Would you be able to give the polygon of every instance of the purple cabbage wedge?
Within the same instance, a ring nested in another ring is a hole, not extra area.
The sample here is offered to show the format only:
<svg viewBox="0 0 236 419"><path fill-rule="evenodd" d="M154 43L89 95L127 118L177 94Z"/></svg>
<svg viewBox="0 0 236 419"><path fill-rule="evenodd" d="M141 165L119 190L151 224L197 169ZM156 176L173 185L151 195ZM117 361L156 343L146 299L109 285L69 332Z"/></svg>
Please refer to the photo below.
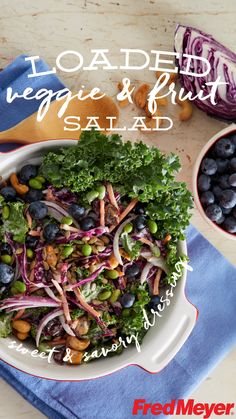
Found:
<svg viewBox="0 0 236 419"><path fill-rule="evenodd" d="M204 33L197 29L181 25L178 25L175 33L175 51L180 54L179 61L179 70L185 70L185 59L182 54L195 55L207 59L211 66L211 70L206 77L193 77L188 75L180 74L180 82L187 92L192 92L193 97L204 87L204 96L210 93L210 86L205 86L205 82L214 82L220 75L220 81L226 82L226 85L221 86L217 90L215 97L217 104L213 105L209 99L203 101L197 98L193 102L198 107L209 115L222 119L232 121L236 121L236 54L231 51L218 42L210 35ZM206 71L204 63L199 60L192 60L193 66L193 71L197 73Z"/></svg>

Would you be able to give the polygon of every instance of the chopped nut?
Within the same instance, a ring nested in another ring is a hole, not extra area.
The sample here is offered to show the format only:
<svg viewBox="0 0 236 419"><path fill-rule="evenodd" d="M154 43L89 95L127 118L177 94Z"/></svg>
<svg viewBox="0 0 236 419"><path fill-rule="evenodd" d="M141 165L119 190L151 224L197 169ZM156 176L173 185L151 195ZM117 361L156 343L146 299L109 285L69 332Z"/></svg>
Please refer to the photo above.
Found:
<svg viewBox="0 0 236 419"><path fill-rule="evenodd" d="M102 240L104 244L109 244L110 243L110 239L106 236L102 236L101 239Z"/></svg>
<svg viewBox="0 0 236 419"><path fill-rule="evenodd" d="M142 84L135 92L133 96L134 100L134 101L136 105L137 106L142 109L145 107L147 100L147 98L150 87L148 84Z"/></svg>
<svg viewBox="0 0 236 419"><path fill-rule="evenodd" d="M83 316L78 319L78 323L76 329L76 333L81 336L87 334L89 330L90 323L86 317L84 316Z"/></svg>
<svg viewBox="0 0 236 419"><path fill-rule="evenodd" d="M93 244L97 242L98 241L97 237L93 237L89 240L89 244Z"/></svg>
<svg viewBox="0 0 236 419"><path fill-rule="evenodd" d="M74 350L81 351L85 350L89 345L90 344L90 340L88 339L79 339L75 337L71 336L68 336L66 342L67 346Z"/></svg>

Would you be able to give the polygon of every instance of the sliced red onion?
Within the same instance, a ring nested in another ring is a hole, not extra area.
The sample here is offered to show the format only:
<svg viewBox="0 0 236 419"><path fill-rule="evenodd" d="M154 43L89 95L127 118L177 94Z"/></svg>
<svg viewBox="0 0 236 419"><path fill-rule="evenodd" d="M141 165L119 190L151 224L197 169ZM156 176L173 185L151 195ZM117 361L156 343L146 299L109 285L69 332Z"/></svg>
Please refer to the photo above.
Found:
<svg viewBox="0 0 236 419"><path fill-rule="evenodd" d="M119 250L119 243L120 235L122 232L125 225L132 221L135 217L133 216L131 216L120 225L115 234L115 236L113 242L113 249L114 255L120 265L123 265L122 259Z"/></svg>
<svg viewBox="0 0 236 419"><path fill-rule="evenodd" d="M61 303L61 300L57 297L56 297L54 293L50 288L46 286L45 288L44 286L45 291L48 295L49 297L53 299L53 300L59 302L57 303Z"/></svg>
<svg viewBox="0 0 236 419"><path fill-rule="evenodd" d="M153 266L153 264L149 262L147 262L142 271L140 279L141 284L143 284L147 279L149 272Z"/></svg>
<svg viewBox="0 0 236 419"><path fill-rule="evenodd" d="M59 303L49 298L34 296L19 296L21 297L16 297L8 298L2 301L0 305L0 310L3 310L7 308L11 308L15 307L17 308L21 306L22 308L45 307L58 307Z"/></svg>
<svg viewBox="0 0 236 419"><path fill-rule="evenodd" d="M62 314L59 318L62 325L62 326L68 335L69 334L70 336L74 336L72 337L76 336L75 334L69 325L66 323L63 315Z"/></svg>
<svg viewBox="0 0 236 419"><path fill-rule="evenodd" d="M169 270L166 263L163 257L159 256L161 257L149 256L151 257L146 257L147 261L151 263L152 265L161 268L167 275Z"/></svg>
<svg viewBox="0 0 236 419"><path fill-rule="evenodd" d="M64 313L63 312L61 309L57 309L43 317L39 324L39 326L37 330L36 339L36 345L38 348L39 344L40 338L43 330L45 326L46 326L48 322L52 320L56 317L60 316Z"/></svg>
<svg viewBox="0 0 236 419"><path fill-rule="evenodd" d="M58 221L61 222L62 218L65 217L71 217L71 215L66 210L56 203L51 201L40 201L43 202L46 206L47 204L49 214ZM75 219L73 219L74 226L75 224L78 229L79 226Z"/></svg>

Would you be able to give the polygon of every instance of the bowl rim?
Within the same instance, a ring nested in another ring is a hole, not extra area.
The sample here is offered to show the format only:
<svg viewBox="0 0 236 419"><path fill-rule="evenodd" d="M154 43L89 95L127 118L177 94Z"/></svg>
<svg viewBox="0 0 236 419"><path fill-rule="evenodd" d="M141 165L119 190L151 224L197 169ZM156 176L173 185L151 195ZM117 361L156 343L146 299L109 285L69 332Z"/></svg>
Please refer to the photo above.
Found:
<svg viewBox="0 0 236 419"><path fill-rule="evenodd" d="M219 140L224 136L230 134L234 132L236 133L236 124L232 124L219 131L210 138L201 150L198 155L194 165L192 179L192 184L194 199L194 201L199 212L204 220L219 233L226 238L235 241L236 239L236 233L230 233L226 231L221 227L209 219L206 215L203 207L200 200L200 195L198 190L197 183L199 173L202 160L206 155L210 148Z"/></svg>
<svg viewBox="0 0 236 419"><path fill-rule="evenodd" d="M166 367L166 366L170 361L175 356L191 333L196 323L198 316L198 310L188 299L185 292L185 288L187 276L187 269L185 268L178 287L180 289L179 294L176 299L182 301L185 308L187 308L190 322L185 335L176 343L172 354L168 360L160 367L162 368L155 369L151 363L150 365L150 369L145 366L147 365L142 365L141 360L137 360L140 362L135 362L135 357L132 362L124 361L122 366L116 366L114 361L114 367L111 368L103 373L95 374L91 377L74 378L66 379L58 378L54 376L52 377L37 374L29 370L29 368L25 369L19 367L19 362L16 358L14 363L9 362L9 359L5 359L1 355L0 360L22 372L40 378L64 382L77 382L87 380L100 378L111 374L114 372L119 371L128 366L136 366L151 374L156 374ZM40 151L41 146L46 149L56 145L57 147L75 145L78 140L68 139L52 140L48 140L30 144L25 144L12 150L5 152L0 152L0 164L2 159L9 157L9 162L14 164L14 157L18 155L20 150L25 151L29 150L30 152L36 150ZM186 240L178 242L180 245L187 255L187 249Z"/></svg>

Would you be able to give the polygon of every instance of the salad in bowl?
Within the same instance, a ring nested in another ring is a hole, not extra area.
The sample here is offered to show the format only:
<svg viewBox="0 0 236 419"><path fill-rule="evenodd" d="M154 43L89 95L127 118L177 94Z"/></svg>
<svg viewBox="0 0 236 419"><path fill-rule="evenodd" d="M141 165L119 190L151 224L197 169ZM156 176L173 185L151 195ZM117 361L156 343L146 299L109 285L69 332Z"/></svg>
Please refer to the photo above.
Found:
<svg viewBox="0 0 236 419"><path fill-rule="evenodd" d="M183 233L189 222L192 198L184 183L176 181L174 176L180 167L178 157L173 154L165 156L155 147L150 148L142 143L123 142L118 135L106 136L93 131L83 133L79 142L72 146L46 152L40 165L33 162L23 164L1 181L0 190L0 339L12 336L20 342L30 342L42 353L51 352L55 364L79 365L108 355L117 355L126 350L126 345L119 345L120 341L141 345L147 331L144 325L144 318L149 319L154 313L162 310L163 302L161 297L162 291L170 286L179 262L187 262L187 255L178 251L178 241L184 239Z"/></svg>

